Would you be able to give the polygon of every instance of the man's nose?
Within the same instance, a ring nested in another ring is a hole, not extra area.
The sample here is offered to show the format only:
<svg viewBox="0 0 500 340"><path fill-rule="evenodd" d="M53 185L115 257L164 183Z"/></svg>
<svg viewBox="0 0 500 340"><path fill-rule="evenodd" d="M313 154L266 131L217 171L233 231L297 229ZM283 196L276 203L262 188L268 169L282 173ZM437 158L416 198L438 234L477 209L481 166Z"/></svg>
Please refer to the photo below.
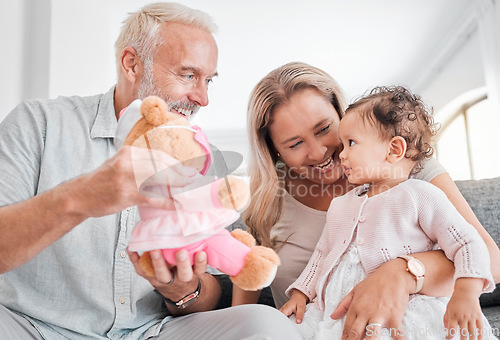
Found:
<svg viewBox="0 0 500 340"><path fill-rule="evenodd" d="M203 107L209 105L208 90L207 86L204 81L199 81L194 85L190 94L189 97L190 100L198 105Z"/></svg>

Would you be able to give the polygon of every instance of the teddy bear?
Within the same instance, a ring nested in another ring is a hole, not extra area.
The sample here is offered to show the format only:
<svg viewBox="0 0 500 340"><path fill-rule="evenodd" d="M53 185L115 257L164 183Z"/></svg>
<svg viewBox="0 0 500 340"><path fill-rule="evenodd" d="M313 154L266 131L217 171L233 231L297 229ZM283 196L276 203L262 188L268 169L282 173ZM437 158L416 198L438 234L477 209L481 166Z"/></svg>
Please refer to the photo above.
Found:
<svg viewBox="0 0 500 340"><path fill-rule="evenodd" d="M162 151L172 158L172 166L161 169L154 168L155 173L149 178L137 184L141 193L146 195L171 198L175 205L175 209L157 209L149 207L139 207L140 220L133 229L128 249L140 253L139 267L150 276L155 274L149 254L151 250L160 249L166 261L175 266L175 253L181 249L186 249L192 264L196 252L206 251L208 265L229 275L232 282L244 290L258 290L269 285L273 280L280 261L278 256L272 249L257 245L252 235L241 229L235 229L231 233L225 228L240 218L239 212L248 202L250 194L248 185L245 181L230 175L220 178L206 175L213 161L211 147L206 136L199 127L191 125L183 115L170 111L166 102L157 96L150 96L141 100L137 99L121 112L118 122L115 140L116 148L127 145L137 148ZM184 172L187 182L181 186L169 186L153 178L165 178L173 174L172 169L179 166L191 171ZM151 162L156 163L153 157Z"/></svg>

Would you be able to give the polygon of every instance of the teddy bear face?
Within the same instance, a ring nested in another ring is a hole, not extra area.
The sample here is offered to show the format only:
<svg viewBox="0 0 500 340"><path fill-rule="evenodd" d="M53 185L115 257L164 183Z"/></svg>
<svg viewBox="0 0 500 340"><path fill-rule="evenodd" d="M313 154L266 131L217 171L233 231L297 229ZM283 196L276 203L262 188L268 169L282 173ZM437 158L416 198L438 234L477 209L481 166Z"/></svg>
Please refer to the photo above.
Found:
<svg viewBox="0 0 500 340"><path fill-rule="evenodd" d="M207 160L209 156L208 141L204 147L197 137L198 131L192 128L186 118L177 114L170 112L164 100L158 97L152 96L144 99L140 106L140 112L142 116L132 128L125 139L124 144L137 147L153 149L162 151L181 162L184 166L196 168L200 172L205 171L207 166Z"/></svg>
<svg viewBox="0 0 500 340"><path fill-rule="evenodd" d="M185 128L181 128L173 122L158 127L148 124L139 124L144 122L139 121L138 124L146 126L134 128L135 133L141 131L138 136L132 136L125 141L125 144L131 145L137 147L159 150L164 152L181 162L184 166L196 168L200 172L204 169L207 156L205 149L194 139L195 132Z"/></svg>

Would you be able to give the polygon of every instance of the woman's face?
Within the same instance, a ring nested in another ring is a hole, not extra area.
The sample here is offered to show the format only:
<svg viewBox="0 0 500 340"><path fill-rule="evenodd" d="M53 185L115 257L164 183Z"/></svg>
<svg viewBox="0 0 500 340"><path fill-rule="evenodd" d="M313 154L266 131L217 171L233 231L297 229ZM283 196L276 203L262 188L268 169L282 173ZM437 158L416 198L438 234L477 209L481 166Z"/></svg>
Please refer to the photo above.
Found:
<svg viewBox="0 0 500 340"><path fill-rule="evenodd" d="M342 170L339 159L339 155L342 150L342 145L338 137L339 115L331 103L314 89L304 89L294 94L289 101L277 107L274 111L271 124L269 129L270 137L276 150L287 165L289 169L287 177L293 180L295 176L299 178L322 184L333 184L342 176Z"/></svg>

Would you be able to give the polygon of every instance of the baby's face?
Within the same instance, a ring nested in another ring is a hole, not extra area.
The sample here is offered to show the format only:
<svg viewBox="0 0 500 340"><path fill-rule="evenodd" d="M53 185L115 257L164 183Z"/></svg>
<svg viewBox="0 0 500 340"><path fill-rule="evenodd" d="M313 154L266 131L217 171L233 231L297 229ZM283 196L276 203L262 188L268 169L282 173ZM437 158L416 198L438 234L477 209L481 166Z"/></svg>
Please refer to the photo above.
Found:
<svg viewBox="0 0 500 340"><path fill-rule="evenodd" d="M389 174L387 166L386 158L390 149L389 141L383 140L374 125L369 122L363 120L358 109L352 109L341 119L339 127L339 136L343 146L343 150L340 154L341 165L350 183L357 185L368 183L375 183L387 178Z"/></svg>

